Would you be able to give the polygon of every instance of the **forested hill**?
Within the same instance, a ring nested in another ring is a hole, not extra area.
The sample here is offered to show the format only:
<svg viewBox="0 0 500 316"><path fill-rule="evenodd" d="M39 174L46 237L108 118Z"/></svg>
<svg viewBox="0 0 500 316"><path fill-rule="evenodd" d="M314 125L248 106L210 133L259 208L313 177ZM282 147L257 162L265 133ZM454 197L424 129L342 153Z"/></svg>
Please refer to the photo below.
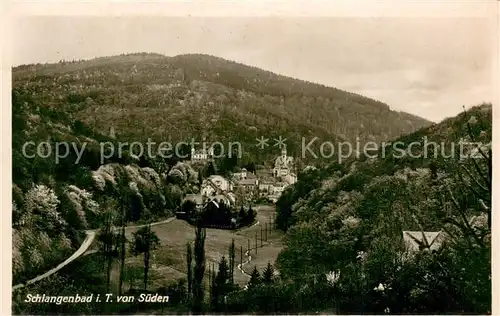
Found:
<svg viewBox="0 0 500 316"><path fill-rule="evenodd" d="M130 54L83 61L62 62L55 64L22 65L13 69L13 87L33 96L35 102L44 107L55 107L82 121L106 135L112 126L117 134L129 140L145 141L149 136L156 141L176 141L206 137L207 141L237 141L254 146L256 137L264 136L271 138L281 136L288 139L288 148L292 153L298 152L302 137L317 137L331 141L356 139L381 141L388 140L410 133L431 123L423 119L409 114L391 110L386 104L355 94L317 84L282 76L253 67L207 55L193 54L168 57L156 54ZM245 147L245 160L264 160L276 153L272 147L262 153L253 146Z"/></svg>
<svg viewBox="0 0 500 316"><path fill-rule="evenodd" d="M425 314L458 313L491 314L491 237L492 155L491 148L492 126L492 104L483 104L442 122L398 139L400 151L387 148L385 158L379 153L378 157L363 157L340 164L334 163L324 168L311 169L300 174L298 183L284 191L277 204L278 212L277 225L287 232L285 249L279 254L278 267L283 280L292 280L304 287L314 287L317 294L335 290L341 314L362 313ZM440 236L438 241L420 239L414 251L407 247L404 231L413 231L419 237L423 231ZM340 276L334 288L326 282L325 275L334 271ZM318 299L310 304L318 309L330 307L331 301ZM422 146L425 140L440 147L430 144L426 155ZM419 144L412 149L413 158L409 154L410 144ZM459 141L469 143L460 149ZM313 284L322 279L324 283L320 286Z"/></svg>

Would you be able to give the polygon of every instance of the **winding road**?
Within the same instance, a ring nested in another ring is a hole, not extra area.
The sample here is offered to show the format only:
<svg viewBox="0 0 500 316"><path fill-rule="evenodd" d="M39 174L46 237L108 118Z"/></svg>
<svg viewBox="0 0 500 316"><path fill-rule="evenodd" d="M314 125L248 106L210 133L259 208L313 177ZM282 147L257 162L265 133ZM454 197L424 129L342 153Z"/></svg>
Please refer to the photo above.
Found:
<svg viewBox="0 0 500 316"><path fill-rule="evenodd" d="M251 254L250 256L249 251L248 249L245 253L245 256L247 256L248 260L244 262L237 265L237 268L241 271L243 275L245 275L250 278L251 276L244 271L243 269L243 265L247 264L251 262ZM260 222L258 220L256 223L249 227L247 228L251 228L255 226L260 224Z"/></svg>
<svg viewBox="0 0 500 316"><path fill-rule="evenodd" d="M63 268L75 260L83 256L93 253L97 252L97 250L93 250L89 251L90 246L92 245L99 230L95 229L96 230L85 230L86 237L79 248L69 257L64 261L58 265L54 268L34 278L29 280L24 283L18 284L12 287L13 292L14 291L47 278L56 273ZM175 217L172 217L165 220L149 224L136 225L132 226L126 226L124 230L128 230L140 228L147 226L147 225L156 226L169 223L175 219ZM237 265L238 270L240 270L242 274L250 278L251 276L244 271L243 266L251 262L252 258L248 250L244 253L247 257L247 261L244 262ZM258 220L256 223L249 227L250 228L260 224ZM120 227L114 227L115 232L120 229ZM245 285L245 289L248 287Z"/></svg>
<svg viewBox="0 0 500 316"><path fill-rule="evenodd" d="M241 271L241 273L250 279L251 277L251 275L245 272L243 268L243 266L250 263L252 259L252 257L250 254L250 250L245 251L245 255L248 259L244 262L237 265L237 269ZM255 226L260 224L260 223L258 220L255 224L247 228L251 228ZM248 285L247 283L244 287L245 291L246 290L248 289ZM269 245L274 244L271 242L267 242L265 243Z"/></svg>
<svg viewBox="0 0 500 316"><path fill-rule="evenodd" d="M241 273L249 278L251 278L252 277L243 270L243 265L250 263L252 258L250 254L248 249L245 253L245 256L247 256L248 260L244 262L237 265L237 267L241 272ZM248 285L245 285L244 287L245 291L248 287Z"/></svg>
<svg viewBox="0 0 500 316"><path fill-rule="evenodd" d="M70 263L85 254L94 241L96 235L99 230L86 230L86 237L79 248L69 257L64 261L54 268L30 280L23 284L18 284L12 287L13 291L42 280L56 273ZM165 224L170 222L176 218L174 217L169 218L169 219L162 221L149 224L145 224L132 226L126 226L125 230L135 229L144 227L148 225L155 226ZM120 229L120 227L115 227L114 229L115 231Z"/></svg>

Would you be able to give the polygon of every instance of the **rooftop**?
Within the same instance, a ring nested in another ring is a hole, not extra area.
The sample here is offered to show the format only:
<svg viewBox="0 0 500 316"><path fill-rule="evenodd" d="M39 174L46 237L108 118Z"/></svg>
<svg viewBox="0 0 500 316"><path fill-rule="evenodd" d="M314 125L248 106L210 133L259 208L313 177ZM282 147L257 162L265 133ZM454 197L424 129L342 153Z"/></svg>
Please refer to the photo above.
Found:
<svg viewBox="0 0 500 316"><path fill-rule="evenodd" d="M257 183L257 179L243 179L239 181L239 184L242 185L256 185Z"/></svg>
<svg viewBox="0 0 500 316"><path fill-rule="evenodd" d="M425 245L424 237L428 242L430 250L436 250L440 248L444 240L444 235L442 231L434 232L409 231L403 231L403 237L405 242L408 246L410 251L416 251L420 250L421 246Z"/></svg>
<svg viewBox="0 0 500 316"><path fill-rule="evenodd" d="M200 194L187 194L184 199L184 201L190 200L198 205L204 204L203 203L203 196Z"/></svg>

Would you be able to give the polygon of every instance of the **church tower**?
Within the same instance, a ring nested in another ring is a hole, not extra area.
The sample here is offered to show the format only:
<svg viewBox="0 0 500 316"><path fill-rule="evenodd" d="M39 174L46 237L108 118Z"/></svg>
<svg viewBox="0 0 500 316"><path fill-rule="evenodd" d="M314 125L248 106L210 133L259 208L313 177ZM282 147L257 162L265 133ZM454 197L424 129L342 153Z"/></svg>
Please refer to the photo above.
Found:
<svg viewBox="0 0 500 316"><path fill-rule="evenodd" d="M284 144L281 152L281 153L283 161L284 163L286 160L287 154L286 147Z"/></svg>

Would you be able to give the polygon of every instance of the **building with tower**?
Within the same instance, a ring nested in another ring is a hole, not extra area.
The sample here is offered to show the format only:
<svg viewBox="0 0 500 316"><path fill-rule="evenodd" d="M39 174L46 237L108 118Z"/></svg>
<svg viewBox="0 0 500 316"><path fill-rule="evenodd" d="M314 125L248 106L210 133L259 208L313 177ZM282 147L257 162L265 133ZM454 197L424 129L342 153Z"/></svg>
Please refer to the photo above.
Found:
<svg viewBox="0 0 500 316"><path fill-rule="evenodd" d="M204 149L197 151L192 147L191 150L191 161L194 162L204 162L211 161L213 158L213 148L211 147L207 150Z"/></svg>
<svg viewBox="0 0 500 316"><path fill-rule="evenodd" d="M273 172L273 176L276 177L285 177L289 175L289 174L293 172L293 167L294 162L293 157L289 156L287 156L287 153L286 146L283 146L280 156L276 157Z"/></svg>

